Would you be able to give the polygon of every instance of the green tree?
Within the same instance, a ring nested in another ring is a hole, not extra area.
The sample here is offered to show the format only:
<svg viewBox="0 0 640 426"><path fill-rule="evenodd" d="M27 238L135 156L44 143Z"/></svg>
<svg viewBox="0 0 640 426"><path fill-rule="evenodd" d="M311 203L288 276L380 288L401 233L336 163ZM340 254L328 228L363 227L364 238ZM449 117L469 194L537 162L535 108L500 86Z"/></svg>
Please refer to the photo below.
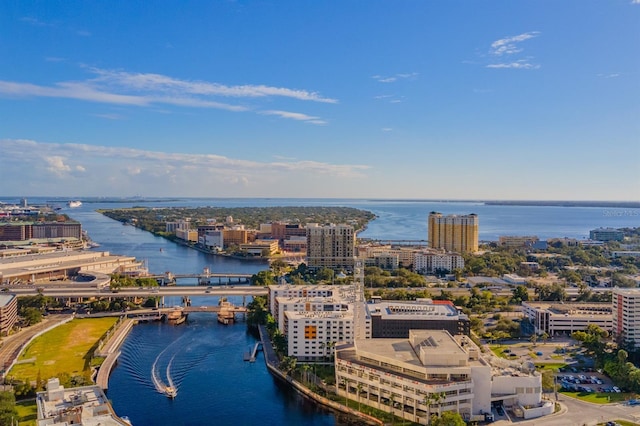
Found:
<svg viewBox="0 0 640 426"><path fill-rule="evenodd" d="M252 285L261 286L266 286L271 285L276 283L275 277L273 272L269 270L266 270L258 272L251 277L251 281Z"/></svg>
<svg viewBox="0 0 640 426"><path fill-rule="evenodd" d="M513 294L511 301L515 304L521 304L521 302L529 300L529 296L527 288L523 285L520 285L515 288L514 288L512 292Z"/></svg>
<svg viewBox="0 0 640 426"><path fill-rule="evenodd" d="M0 391L0 425L11 425L17 417L17 411L15 406L16 402L14 393L7 391Z"/></svg>
<svg viewBox="0 0 640 426"><path fill-rule="evenodd" d="M445 411L439 416L432 416L431 423L432 426L466 426L466 424L462 417L458 412L450 411Z"/></svg>
<svg viewBox="0 0 640 426"><path fill-rule="evenodd" d="M25 308L22 312L22 315L24 318L27 325L33 325L38 323L42 321L42 313L39 309L31 307L27 307L29 308Z"/></svg>

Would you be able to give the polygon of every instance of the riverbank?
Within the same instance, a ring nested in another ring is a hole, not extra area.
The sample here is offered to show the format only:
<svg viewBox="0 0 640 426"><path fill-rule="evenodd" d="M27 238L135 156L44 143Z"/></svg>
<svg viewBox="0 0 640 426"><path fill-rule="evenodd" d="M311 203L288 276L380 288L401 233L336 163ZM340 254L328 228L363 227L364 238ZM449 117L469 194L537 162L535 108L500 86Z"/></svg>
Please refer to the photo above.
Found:
<svg viewBox="0 0 640 426"><path fill-rule="evenodd" d="M382 421L366 414L324 397L314 392L288 375L285 375L278 367L279 360L272 345L265 327L261 325L258 328L262 344L266 367L272 375L277 378L293 387L300 394L316 403L331 409L357 418L367 425L383 426L385 424Z"/></svg>

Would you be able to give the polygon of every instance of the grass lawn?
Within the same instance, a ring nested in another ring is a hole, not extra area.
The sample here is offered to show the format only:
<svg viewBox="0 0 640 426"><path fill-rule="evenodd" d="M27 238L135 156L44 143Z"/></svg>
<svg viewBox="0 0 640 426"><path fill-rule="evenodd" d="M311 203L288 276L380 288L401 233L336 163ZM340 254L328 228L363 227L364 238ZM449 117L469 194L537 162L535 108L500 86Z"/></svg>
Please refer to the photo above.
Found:
<svg viewBox="0 0 640 426"><path fill-rule="evenodd" d="M618 402L622 402L628 399L632 395L627 393L609 393L597 392L593 393L579 392L569 392L561 391L562 394L588 402L602 404Z"/></svg>
<svg viewBox="0 0 640 426"><path fill-rule="evenodd" d="M40 371L41 380L46 380L60 373L67 373L72 376L81 374L89 369L90 358L99 341L116 322L118 318L108 317L109 318L75 319L65 324L61 325L38 337L27 347L18 360L32 360L34 361L16 365L10 370L8 375L16 379L28 382L36 380Z"/></svg>
<svg viewBox="0 0 640 426"><path fill-rule="evenodd" d="M508 354L504 353L503 354L503 350L508 348L508 346L504 345L490 345L490 350L498 357L504 358L508 358Z"/></svg>
<svg viewBox="0 0 640 426"><path fill-rule="evenodd" d="M18 419L20 426L35 426L37 418L37 408L35 400L27 400L25 401L21 401L16 403L16 408L18 415Z"/></svg>
<svg viewBox="0 0 640 426"><path fill-rule="evenodd" d="M556 372L561 368L565 367L568 365L565 363L535 363L536 368L540 370L552 370Z"/></svg>

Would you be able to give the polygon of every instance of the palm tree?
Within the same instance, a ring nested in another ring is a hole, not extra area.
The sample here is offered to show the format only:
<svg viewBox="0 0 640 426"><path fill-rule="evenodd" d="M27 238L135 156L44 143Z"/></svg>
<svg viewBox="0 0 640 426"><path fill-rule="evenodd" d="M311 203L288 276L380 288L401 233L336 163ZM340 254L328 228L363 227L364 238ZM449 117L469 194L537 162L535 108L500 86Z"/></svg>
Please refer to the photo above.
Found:
<svg viewBox="0 0 640 426"><path fill-rule="evenodd" d="M349 385L347 378L343 377L341 380L341 382L345 387L345 406L348 406L348 383Z"/></svg>
<svg viewBox="0 0 640 426"><path fill-rule="evenodd" d="M358 399L358 411L360 411L360 395L363 389L363 387L362 383L358 383L356 387Z"/></svg>
<svg viewBox="0 0 640 426"><path fill-rule="evenodd" d="M392 425L394 424L395 418L395 394L391 393L390 398L389 396L391 411L392 421Z"/></svg>
<svg viewBox="0 0 640 426"><path fill-rule="evenodd" d="M424 397L424 402L426 406L426 424L428 425L430 422L430 415L431 415L430 411L430 407L434 399L432 395L432 394L427 393Z"/></svg>
<svg viewBox="0 0 640 426"><path fill-rule="evenodd" d="M438 409L437 415L440 416L441 404L441 402L445 400L446 396L445 392L436 392L438 393L434 393L433 396L434 401L437 405L437 411Z"/></svg>
<svg viewBox="0 0 640 426"><path fill-rule="evenodd" d="M301 367L304 373L305 384L306 382L308 385L309 379L309 372L311 368L311 367L309 364L305 364Z"/></svg>

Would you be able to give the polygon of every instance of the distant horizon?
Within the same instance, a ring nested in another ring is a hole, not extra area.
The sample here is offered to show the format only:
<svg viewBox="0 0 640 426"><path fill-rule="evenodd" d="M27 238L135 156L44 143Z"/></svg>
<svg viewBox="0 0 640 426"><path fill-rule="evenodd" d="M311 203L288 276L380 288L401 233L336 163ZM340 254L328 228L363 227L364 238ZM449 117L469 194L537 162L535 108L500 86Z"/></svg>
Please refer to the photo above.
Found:
<svg viewBox="0 0 640 426"><path fill-rule="evenodd" d="M161 201L190 199L195 200L222 199L240 199L247 200L254 199L293 200L297 199L304 200L353 200L378 202L424 202L495 203L503 203L507 204L520 203L550 203L557 204L561 203L576 204L617 204L621 205L632 204L632 208L640 208L640 200L608 200L550 199L496 199L462 198L458 199L452 198L392 198L370 197L280 197L258 196L237 196L233 197L225 196L197 196L193 197L185 196L76 196L48 196L33 195L19 196L10 196L0 195L0 200L5 199L17 199L15 200L34 198L43 199L47 198L58 201L66 201L77 200L81 201L120 200L143 201L151 201L156 200Z"/></svg>

